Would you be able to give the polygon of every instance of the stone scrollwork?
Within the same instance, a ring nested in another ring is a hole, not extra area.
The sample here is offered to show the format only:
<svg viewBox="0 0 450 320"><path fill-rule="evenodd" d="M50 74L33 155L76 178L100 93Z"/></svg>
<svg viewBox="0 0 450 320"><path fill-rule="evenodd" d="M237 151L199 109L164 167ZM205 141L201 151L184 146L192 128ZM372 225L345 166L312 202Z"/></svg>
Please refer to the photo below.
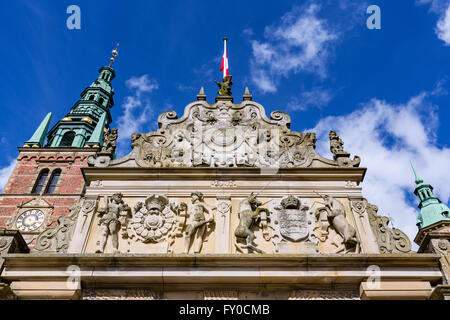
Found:
<svg viewBox="0 0 450 320"><path fill-rule="evenodd" d="M80 203L76 203L69 208L71 214L57 218L58 223L57 227L48 229L41 233L37 238L35 246L35 250L42 251L63 253L67 252L68 247L72 236L74 226L81 210L81 206Z"/></svg>
<svg viewBox="0 0 450 320"><path fill-rule="evenodd" d="M336 235L331 238L331 242L336 248L333 253L338 253L342 252L347 253L351 252L358 253L360 252L360 242L357 236L356 229L347 221L345 208L342 203L329 195L319 195L324 201L323 206L316 208L315 215L318 221L318 225L319 241L324 242L330 237L329 228L332 227L336 234Z"/></svg>
<svg viewBox="0 0 450 320"><path fill-rule="evenodd" d="M380 252L383 253L407 253L411 251L411 242L406 234L400 230L395 228L391 228L388 226L389 222L389 218L388 217L377 215L378 207L367 202L367 200L364 200L365 207L368 214L369 222L374 233L376 237Z"/></svg>
<svg viewBox="0 0 450 320"><path fill-rule="evenodd" d="M314 133L302 133L289 130L291 120L288 114L280 111L273 111L268 119L263 107L252 101L245 101L240 104L234 104L230 101L221 100L209 105L206 101L197 101L190 104L186 107L184 115L180 118L172 111L162 113L158 118L159 130L144 134L132 134L132 152L124 158L113 160L99 156L89 158L89 164L100 167L111 166L144 167L255 167L260 168L275 167L279 168L321 166L329 167L344 166L357 166L357 157L353 160L345 160L348 154L336 147L335 161L320 157L315 151L316 137Z"/></svg>

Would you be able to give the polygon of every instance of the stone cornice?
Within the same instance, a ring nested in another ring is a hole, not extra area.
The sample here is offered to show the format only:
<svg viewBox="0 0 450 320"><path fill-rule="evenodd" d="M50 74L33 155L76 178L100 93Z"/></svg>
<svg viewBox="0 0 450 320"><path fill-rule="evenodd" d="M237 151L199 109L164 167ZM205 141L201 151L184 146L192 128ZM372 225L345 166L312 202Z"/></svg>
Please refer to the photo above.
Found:
<svg viewBox="0 0 450 320"><path fill-rule="evenodd" d="M265 172L265 170L260 168L211 168L207 167L169 168L143 168L109 167L103 168L93 167L82 168L82 172L87 182L99 180L114 180L126 177L127 180L162 179L168 180L177 179L192 179L192 180L209 178L214 179L230 179L235 178L253 180L303 180L316 181L320 180L325 181L352 181L359 182L363 181L366 172L366 168L284 168L280 169L274 174Z"/></svg>
<svg viewBox="0 0 450 320"><path fill-rule="evenodd" d="M109 267L139 266L143 267L152 266L177 267L175 266L192 267L286 267L292 268L301 267L365 268L371 265L377 265L381 267L424 268L439 268L439 260L441 256L437 254L357 254L340 255L336 254L320 255L280 254L241 255L231 254L205 254L201 255L195 254L77 254L53 254L33 253L31 254L9 254L4 256L7 266L11 268L40 266L38 267L54 267L72 265L98 267L110 266Z"/></svg>

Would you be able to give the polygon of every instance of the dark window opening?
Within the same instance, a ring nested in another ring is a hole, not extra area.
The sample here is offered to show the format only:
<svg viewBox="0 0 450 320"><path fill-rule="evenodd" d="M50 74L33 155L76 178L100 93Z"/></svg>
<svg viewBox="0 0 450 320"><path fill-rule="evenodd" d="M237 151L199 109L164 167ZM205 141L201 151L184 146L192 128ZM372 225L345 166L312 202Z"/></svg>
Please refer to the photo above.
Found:
<svg viewBox="0 0 450 320"><path fill-rule="evenodd" d="M49 174L49 170L47 169L43 169L39 175L34 187L33 188L32 193L35 194L40 194L44 187L46 181Z"/></svg>
<svg viewBox="0 0 450 320"><path fill-rule="evenodd" d="M105 99L101 98L100 97L99 102L102 106L104 102L104 100Z"/></svg>
<svg viewBox="0 0 450 320"><path fill-rule="evenodd" d="M61 170L58 169L53 172L48 185L47 188L46 193L48 194L52 194L54 193L59 179L61 174Z"/></svg>
<svg viewBox="0 0 450 320"><path fill-rule="evenodd" d="M68 147L72 146L73 141L75 137L75 132L73 131L69 131L64 134L60 143L60 146L63 147Z"/></svg>
<svg viewBox="0 0 450 320"><path fill-rule="evenodd" d="M91 95L89 98L90 101L93 101L94 99L94 95Z"/></svg>

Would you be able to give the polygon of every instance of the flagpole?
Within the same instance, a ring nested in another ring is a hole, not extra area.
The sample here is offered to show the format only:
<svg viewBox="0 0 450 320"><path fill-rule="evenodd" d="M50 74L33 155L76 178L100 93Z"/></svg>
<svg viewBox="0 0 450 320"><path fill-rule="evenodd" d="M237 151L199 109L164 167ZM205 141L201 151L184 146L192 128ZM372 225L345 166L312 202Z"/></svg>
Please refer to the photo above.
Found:
<svg viewBox="0 0 450 320"><path fill-rule="evenodd" d="M226 46L228 38L226 37L223 38L224 44L224 54L226 54L226 59L227 57L227 46ZM223 71L223 80L227 75L227 68L224 68Z"/></svg>

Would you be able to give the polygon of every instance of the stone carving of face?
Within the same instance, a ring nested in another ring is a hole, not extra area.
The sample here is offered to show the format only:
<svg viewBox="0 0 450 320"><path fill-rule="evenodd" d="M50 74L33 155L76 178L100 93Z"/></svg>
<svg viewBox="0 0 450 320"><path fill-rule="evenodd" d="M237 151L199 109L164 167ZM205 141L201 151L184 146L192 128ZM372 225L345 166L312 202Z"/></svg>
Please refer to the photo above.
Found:
<svg viewBox="0 0 450 320"><path fill-rule="evenodd" d="M117 193L116 193L112 195L112 200L116 203L121 203L122 199L122 195Z"/></svg>
<svg viewBox="0 0 450 320"><path fill-rule="evenodd" d="M252 210L257 210L255 209L263 204L258 200L257 201L256 196L252 193L249 197L248 199L250 204L251 204L252 208Z"/></svg>
<svg viewBox="0 0 450 320"><path fill-rule="evenodd" d="M152 207L148 208L148 213L151 215L158 215L159 213L159 209L155 207Z"/></svg>
<svg viewBox="0 0 450 320"><path fill-rule="evenodd" d="M191 201L193 203L197 202L198 200L199 202L199 198L197 194L192 194Z"/></svg>

